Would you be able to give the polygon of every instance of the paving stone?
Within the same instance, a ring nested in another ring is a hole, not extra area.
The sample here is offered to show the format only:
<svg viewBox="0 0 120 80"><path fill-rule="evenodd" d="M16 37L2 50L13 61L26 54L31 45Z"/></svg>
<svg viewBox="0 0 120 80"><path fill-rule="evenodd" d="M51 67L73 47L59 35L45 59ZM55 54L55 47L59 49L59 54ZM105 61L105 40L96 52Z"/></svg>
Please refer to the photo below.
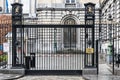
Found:
<svg viewBox="0 0 120 80"><path fill-rule="evenodd" d="M100 64L99 67L99 75L83 75L84 78L91 80L120 80L120 76L112 75L112 73L107 69L111 68L106 64Z"/></svg>
<svg viewBox="0 0 120 80"><path fill-rule="evenodd" d="M107 69L109 68L107 64L101 64L99 65L100 69L99 75L90 75L76 76L65 76L67 75L63 76L49 76L35 75L28 75L27 77L27 75L21 78L15 80L120 80L120 76L112 75L112 73ZM13 74L0 74L0 80L4 80L6 79L9 80L7 79L11 78L19 77L19 75Z"/></svg>
<svg viewBox="0 0 120 80"><path fill-rule="evenodd" d="M85 78L91 80L120 80L120 76L116 76L112 75L113 76L108 76L104 75L106 76L98 75L84 75Z"/></svg>
<svg viewBox="0 0 120 80"><path fill-rule="evenodd" d="M82 78L84 77L80 76L26 76L17 80L84 80L86 80Z"/></svg>

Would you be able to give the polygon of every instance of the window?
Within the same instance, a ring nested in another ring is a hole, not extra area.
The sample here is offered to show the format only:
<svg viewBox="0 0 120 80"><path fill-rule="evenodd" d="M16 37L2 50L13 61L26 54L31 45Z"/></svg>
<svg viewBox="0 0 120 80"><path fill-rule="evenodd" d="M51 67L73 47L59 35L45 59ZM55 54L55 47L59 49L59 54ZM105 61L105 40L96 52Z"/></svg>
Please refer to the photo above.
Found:
<svg viewBox="0 0 120 80"><path fill-rule="evenodd" d="M71 3L75 3L75 0L71 0Z"/></svg>
<svg viewBox="0 0 120 80"><path fill-rule="evenodd" d="M64 28L63 32L64 30L64 38L63 36L64 42L64 47L67 48L72 48L76 47L76 28ZM63 23L67 25L72 25L76 24L75 20L71 18L68 19Z"/></svg>
<svg viewBox="0 0 120 80"><path fill-rule="evenodd" d="M66 0L66 3L70 3L70 0Z"/></svg>
<svg viewBox="0 0 120 80"><path fill-rule="evenodd" d="M66 3L75 3L75 0L66 0Z"/></svg>

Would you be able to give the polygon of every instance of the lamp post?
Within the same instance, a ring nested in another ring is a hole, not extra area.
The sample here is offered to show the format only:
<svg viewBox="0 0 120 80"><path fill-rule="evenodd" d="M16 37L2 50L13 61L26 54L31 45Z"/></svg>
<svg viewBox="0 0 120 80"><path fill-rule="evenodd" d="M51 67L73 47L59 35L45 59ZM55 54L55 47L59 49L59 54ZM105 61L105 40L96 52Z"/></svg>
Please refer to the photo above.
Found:
<svg viewBox="0 0 120 80"><path fill-rule="evenodd" d="M109 13L108 21L110 22L109 25L109 39L111 45L112 43L112 22L113 20L111 15Z"/></svg>
<svg viewBox="0 0 120 80"><path fill-rule="evenodd" d="M113 20L111 14L109 14L108 17L109 24L108 25L108 31L109 39L109 43L108 47L109 49L108 58L108 62L111 63L112 61L113 48L112 37L112 22Z"/></svg>

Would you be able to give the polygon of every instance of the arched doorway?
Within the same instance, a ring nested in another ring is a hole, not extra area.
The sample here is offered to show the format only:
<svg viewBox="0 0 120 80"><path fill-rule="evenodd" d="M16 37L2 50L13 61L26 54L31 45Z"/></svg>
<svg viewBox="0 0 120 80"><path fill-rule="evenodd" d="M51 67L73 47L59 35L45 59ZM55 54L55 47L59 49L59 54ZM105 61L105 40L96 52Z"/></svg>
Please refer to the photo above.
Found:
<svg viewBox="0 0 120 80"><path fill-rule="evenodd" d="M75 48L76 46L76 28L70 28L72 27L68 28L64 28L63 32L64 32L63 40L64 44L64 48ZM64 24L67 25L75 25L76 23L76 21L72 18L67 18L66 20L65 18Z"/></svg>

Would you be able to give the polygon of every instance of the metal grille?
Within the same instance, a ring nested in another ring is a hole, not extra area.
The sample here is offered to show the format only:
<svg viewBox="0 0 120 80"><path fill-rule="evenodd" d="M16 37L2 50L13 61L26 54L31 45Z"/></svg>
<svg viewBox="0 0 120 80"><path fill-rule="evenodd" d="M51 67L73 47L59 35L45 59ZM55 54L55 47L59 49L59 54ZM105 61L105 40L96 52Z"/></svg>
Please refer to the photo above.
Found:
<svg viewBox="0 0 120 80"><path fill-rule="evenodd" d="M39 26L34 27L33 28L31 24L31 27L27 26L24 25L24 35L22 34L20 39L19 37L18 39L17 37L17 41L21 40L22 37L23 40L24 38L23 44L21 44L24 50L21 51L24 51L24 56L30 56L33 61L33 55L34 57L35 55L34 59L35 58L33 62L31 64L30 70L82 70L84 68L84 64L85 46L85 28L79 27L74 28L75 32L77 34L76 37L71 37L70 31L73 29L72 27L76 25L74 25L70 26L66 28L65 29L65 25L64 25L57 27L57 25L56 25L53 27L49 26L49 28L43 25L43 27L37 27ZM67 43L69 44L69 47L64 46L66 45L65 40L71 41L72 42ZM74 47L73 45L72 40L77 40L74 43ZM64 33L64 30L68 29L67 33ZM19 53L17 55L19 56L19 60L21 59ZM17 28L17 30L18 32L20 28ZM19 33L17 33L17 36L19 36ZM22 64L20 60L19 63L20 64ZM64 35L67 34L69 35ZM24 61L23 62L25 65ZM72 34L74 34L73 32ZM70 37L72 38L69 38Z"/></svg>
<svg viewBox="0 0 120 80"><path fill-rule="evenodd" d="M37 71L41 70L44 71L70 71L79 71L86 67L97 67L97 59L96 54L94 49L95 45L95 40L97 37L95 33L99 27L94 27L99 24L95 24L95 19L94 14L89 14L87 15L85 10L83 9L65 9L61 9L61 8L56 10L56 8L54 9L50 8L49 10L42 10L37 9L38 13L37 17L29 18L22 18L22 12L18 13L14 10L14 6L21 6L20 10L21 8L22 10L22 5L20 4L13 4L13 21L12 36L12 44L14 45L12 49L13 57L12 61L14 66L20 65L25 67L27 70L32 71L36 70ZM89 5L90 5L94 7L95 5L90 3ZM96 21L97 22L98 21L98 17ZM87 52L90 48L91 50ZM87 3L85 7L88 5ZM84 14L81 16L79 15Z"/></svg>
<svg viewBox="0 0 120 80"><path fill-rule="evenodd" d="M10 59L8 62L8 60L10 57L9 58L8 53L11 57L11 50L10 51L11 46L8 45L10 45L9 42L10 44L10 39L8 35L10 35L8 34L12 31L12 27L11 24L12 26L11 21L11 15L0 15L0 68L2 68L2 69L7 67L8 65L8 67L12 65L12 63L10 63Z"/></svg>

